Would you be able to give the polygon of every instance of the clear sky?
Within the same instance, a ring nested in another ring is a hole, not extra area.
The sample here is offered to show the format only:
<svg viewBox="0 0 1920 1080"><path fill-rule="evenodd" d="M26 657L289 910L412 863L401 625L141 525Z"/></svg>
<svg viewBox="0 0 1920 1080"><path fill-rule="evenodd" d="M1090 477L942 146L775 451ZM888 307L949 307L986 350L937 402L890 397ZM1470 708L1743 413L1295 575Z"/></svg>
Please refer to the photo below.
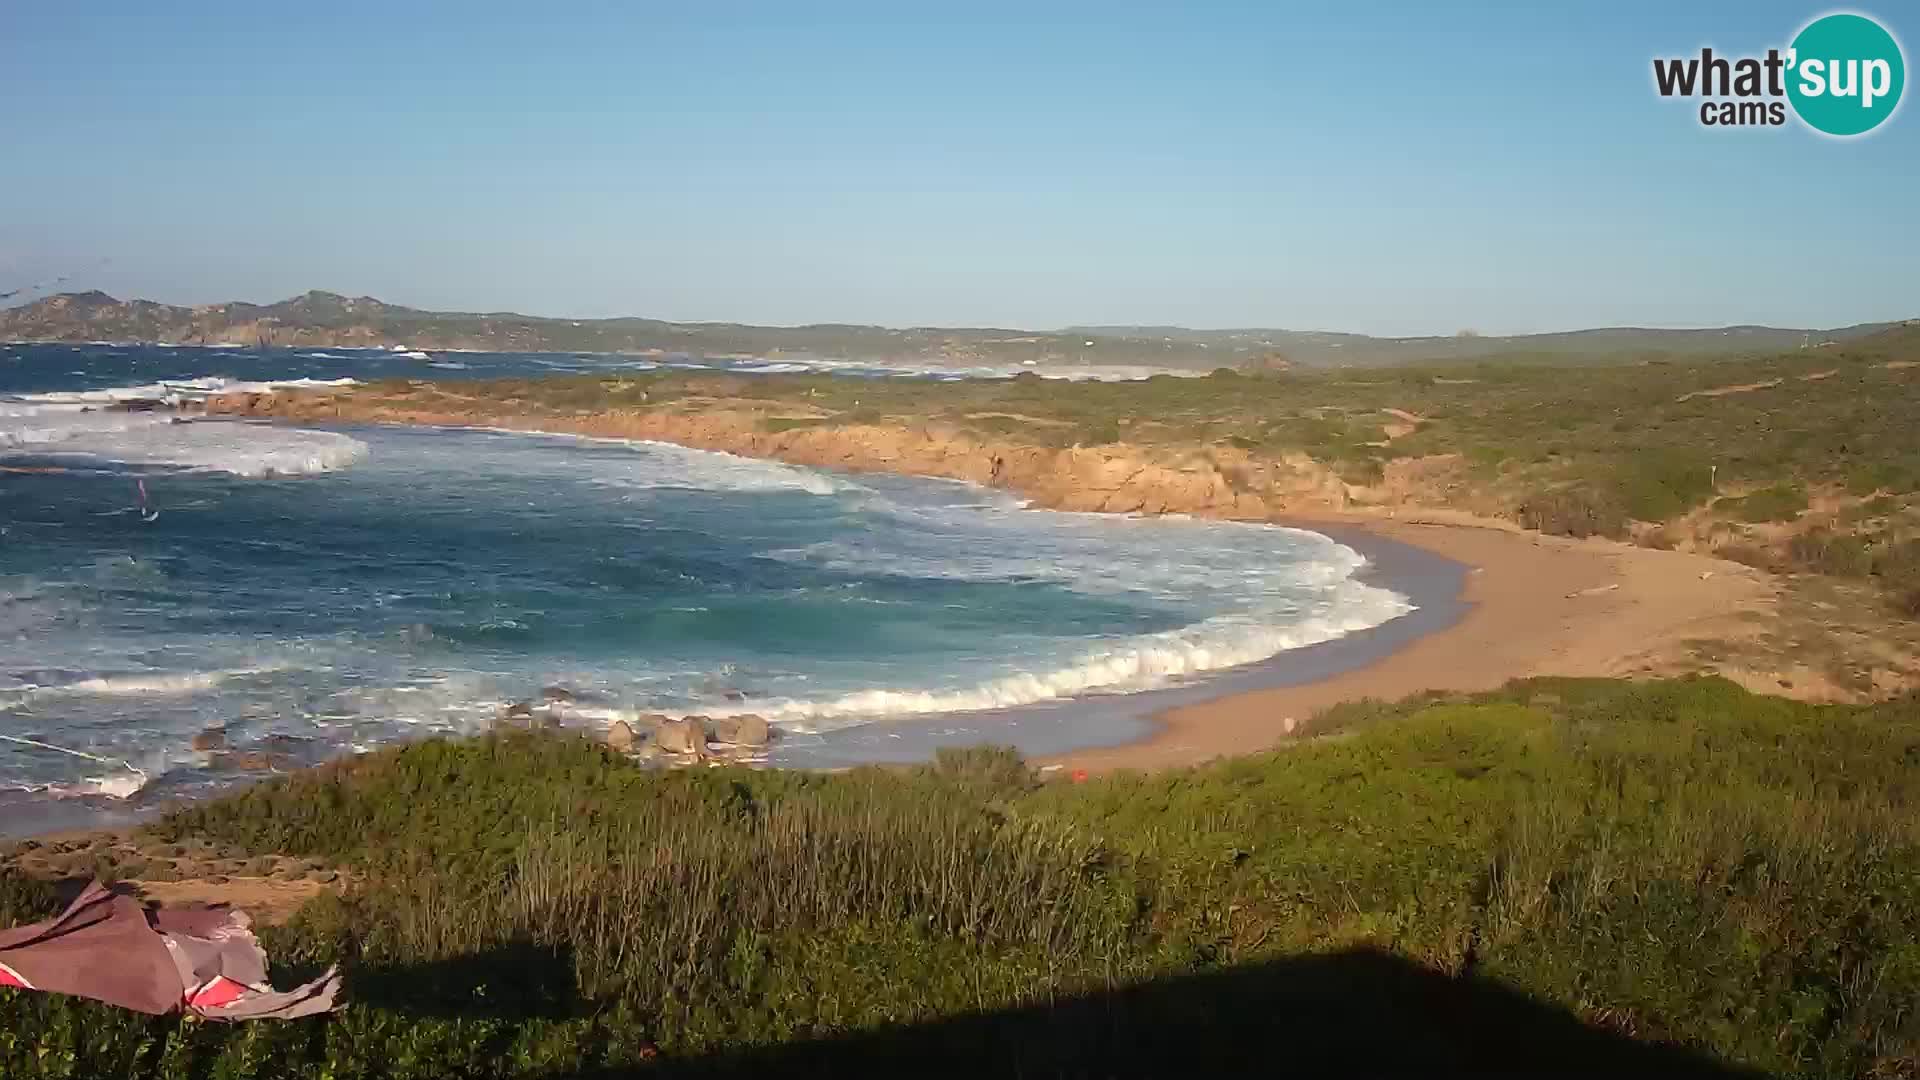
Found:
<svg viewBox="0 0 1920 1080"><path fill-rule="evenodd" d="M1779 2L1407 3L724 3L89 3L0 1L0 291L70 272L66 285L173 302L270 301L315 287L432 308L745 321L1037 326L1137 322L1381 332L1521 332L1598 325L1837 324L1920 315L1920 117L1913 104L1865 140L1829 141L1802 129L1704 130L1693 106L1654 95L1651 58L1780 46L1825 6ZM1915 57L1920 4L1884 0L1854 9L1882 17Z"/></svg>

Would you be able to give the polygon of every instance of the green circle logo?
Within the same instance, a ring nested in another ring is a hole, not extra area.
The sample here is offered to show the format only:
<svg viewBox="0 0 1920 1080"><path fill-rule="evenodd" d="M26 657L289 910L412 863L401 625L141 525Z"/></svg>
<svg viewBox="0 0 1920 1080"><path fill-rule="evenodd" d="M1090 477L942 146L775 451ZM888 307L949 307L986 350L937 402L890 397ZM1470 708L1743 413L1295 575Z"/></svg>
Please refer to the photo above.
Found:
<svg viewBox="0 0 1920 1080"><path fill-rule="evenodd" d="M1888 31L1872 19L1857 14L1839 13L1818 18L1801 30L1792 43L1789 55L1788 96L1795 111L1806 124L1828 135L1845 137L1863 134L1883 123L1897 108L1904 85L1904 56L1898 43Z"/></svg>

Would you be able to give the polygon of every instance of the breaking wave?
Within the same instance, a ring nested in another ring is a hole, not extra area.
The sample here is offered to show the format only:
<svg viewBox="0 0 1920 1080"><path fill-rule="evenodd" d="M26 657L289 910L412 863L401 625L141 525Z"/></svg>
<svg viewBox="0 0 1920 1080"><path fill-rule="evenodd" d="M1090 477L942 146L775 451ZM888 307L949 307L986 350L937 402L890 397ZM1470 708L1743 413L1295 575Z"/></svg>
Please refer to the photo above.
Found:
<svg viewBox="0 0 1920 1080"><path fill-rule="evenodd" d="M54 685L21 687L13 692L36 696L47 695L133 696L144 697L181 696L212 691L228 680L283 670L279 665L258 667L196 672L165 672L94 676Z"/></svg>
<svg viewBox="0 0 1920 1080"><path fill-rule="evenodd" d="M794 732L821 732L886 718L1012 708L1096 693L1130 693L1164 687L1188 678L1266 660L1287 651L1332 640L1380 625L1412 610L1412 604L1394 592L1348 581L1330 599L1327 612L1277 625L1262 625L1253 617L1238 616L1209 619L1180 630L1117 641L1112 646L1088 652L1071 665L1040 672L1009 674L973 687L945 690L875 688L817 701L786 699L698 711L717 716L756 713Z"/></svg>
<svg viewBox="0 0 1920 1080"><path fill-rule="evenodd" d="M582 483L599 488L621 490L667 489L732 492L797 491L824 496L859 490L859 486L817 470L766 460L654 441L512 429L479 427L458 429L525 439L555 440L585 446L614 447L640 451L630 456L597 459L590 468L570 467Z"/></svg>
<svg viewBox="0 0 1920 1080"><path fill-rule="evenodd" d="M67 459L132 466L176 468L224 473L249 478L309 475L349 467L367 456L366 445L346 435L234 420L198 418L192 420L149 410L156 405L170 408L227 392L265 392L274 388L353 385L353 379L246 382L214 377L109 388L0 396L0 457Z"/></svg>

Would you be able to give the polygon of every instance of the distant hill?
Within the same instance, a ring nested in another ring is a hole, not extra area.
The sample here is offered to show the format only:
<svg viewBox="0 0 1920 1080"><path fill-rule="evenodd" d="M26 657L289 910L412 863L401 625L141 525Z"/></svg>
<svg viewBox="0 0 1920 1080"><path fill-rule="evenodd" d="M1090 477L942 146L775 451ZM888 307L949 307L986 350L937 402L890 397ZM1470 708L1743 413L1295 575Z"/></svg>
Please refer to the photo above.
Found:
<svg viewBox="0 0 1920 1080"><path fill-rule="evenodd" d="M1021 363L1131 365L1208 369L1226 366L1305 367L1380 366L1417 361L1641 359L1649 356L1762 353L1860 336L1891 324L1868 324L1829 331L1742 326L1708 330L1612 328L1540 335L1377 338L1363 335L1271 329L1195 330L1180 327L1100 326L1048 331L987 328L895 328L835 324L771 327L726 323L679 323L641 318L567 320L508 313L433 312L317 290L266 306L240 302L186 308L143 300L123 301L97 291L61 294L0 311L0 341L231 344L268 347L393 346L426 349L662 353L775 357L788 355L969 365Z"/></svg>
<svg viewBox="0 0 1920 1080"><path fill-rule="evenodd" d="M1234 354L1216 362L1205 348L1164 349L1156 343L1096 342L1072 333L976 328L894 328L829 324L792 327L766 327L725 323L678 323L644 318L554 319L505 312L479 313L433 312L389 304L376 299L316 291L264 306L238 302L196 307L171 306L143 300L121 301L101 292L67 293L0 311L0 341L92 341L281 347L394 346L427 349L665 353L762 356L799 355L855 359L909 359L958 365L992 363L1163 363L1216 366L1235 362Z"/></svg>
<svg viewBox="0 0 1920 1080"><path fill-rule="evenodd" d="M1128 343L1160 342L1170 350L1205 346L1211 350L1281 354L1297 365L1313 367L1373 367L1415 362L1480 361L1496 359L1542 361L1589 361L1602 358L1628 362L1656 356L1691 356L1763 354L1854 339L1901 324L1883 322L1828 329L1797 329L1746 325L1704 329L1673 329L1617 327L1525 335L1489 336L1467 333L1448 336L1377 337L1355 334L1258 328L1211 330L1150 326L1085 326L1068 328L1068 332Z"/></svg>

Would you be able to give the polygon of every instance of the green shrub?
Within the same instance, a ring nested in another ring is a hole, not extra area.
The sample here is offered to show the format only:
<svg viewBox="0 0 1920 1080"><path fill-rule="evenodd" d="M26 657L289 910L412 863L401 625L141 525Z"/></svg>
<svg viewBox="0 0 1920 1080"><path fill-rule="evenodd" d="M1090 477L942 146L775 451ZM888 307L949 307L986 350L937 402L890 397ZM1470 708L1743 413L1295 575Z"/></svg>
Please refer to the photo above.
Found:
<svg viewBox="0 0 1920 1080"><path fill-rule="evenodd" d="M1699 454L1677 449L1650 449L1634 452L1622 465L1616 481L1625 513L1638 520L1657 522L1680 516L1711 495L1713 488L1711 463Z"/></svg>
<svg viewBox="0 0 1920 1080"><path fill-rule="evenodd" d="M1897 493L1910 492L1920 487L1920 456L1902 452L1901 456L1877 460L1854 460L1845 471L1844 482L1850 494L1864 496L1882 490Z"/></svg>
<svg viewBox="0 0 1920 1080"><path fill-rule="evenodd" d="M762 430L772 433L777 433L820 426L832 423L831 419L816 417L768 417L760 420L759 425Z"/></svg>
<svg viewBox="0 0 1920 1080"><path fill-rule="evenodd" d="M1586 488L1564 488L1532 494L1519 504L1516 515L1521 525L1532 530L1553 535L1580 537L1596 536L1619 537L1626 533L1627 516L1616 503L1599 492Z"/></svg>
<svg viewBox="0 0 1920 1080"><path fill-rule="evenodd" d="M56 891L50 883L30 877L11 867L0 866L0 926L5 926L38 921L58 913L61 907Z"/></svg>
<svg viewBox="0 0 1920 1080"><path fill-rule="evenodd" d="M1716 509L1727 512L1739 520L1754 523L1792 521L1805 511L1809 504L1805 486L1797 484L1783 483L1761 489L1744 496L1719 499L1714 505Z"/></svg>
<svg viewBox="0 0 1920 1080"><path fill-rule="evenodd" d="M1859 536L1839 533L1825 528L1816 528L1796 535L1789 541L1788 554L1791 565L1798 569L1839 576L1856 577L1870 573L1874 564L1874 558L1867 541Z"/></svg>
<svg viewBox="0 0 1920 1080"><path fill-rule="evenodd" d="M344 960L356 1003L342 1015L305 1024L224 1026L149 1019L65 999L0 991L0 1075L17 1076L557 1076L689 1057L1043 1003L1140 981L1233 970L1283 957L1353 948L1378 949L1440 973L1481 975L1637 1038L1675 1042L1755 1070L1791 1075L1896 1075L1916 1049L1910 1004L1920 993L1919 697L1872 706L1820 706L1756 696L1718 678L1651 682L1540 678L1487 693L1343 706L1308 724L1342 735L1193 769L1041 785L1010 751L952 751L925 768L822 775L732 770L649 772L576 738L538 734L413 745L286 778L165 816L153 830L179 844L191 835L247 854L344 852L358 886L265 933L276 963L293 973ZM41 889L0 875L0 908L21 919L49 908Z"/></svg>

